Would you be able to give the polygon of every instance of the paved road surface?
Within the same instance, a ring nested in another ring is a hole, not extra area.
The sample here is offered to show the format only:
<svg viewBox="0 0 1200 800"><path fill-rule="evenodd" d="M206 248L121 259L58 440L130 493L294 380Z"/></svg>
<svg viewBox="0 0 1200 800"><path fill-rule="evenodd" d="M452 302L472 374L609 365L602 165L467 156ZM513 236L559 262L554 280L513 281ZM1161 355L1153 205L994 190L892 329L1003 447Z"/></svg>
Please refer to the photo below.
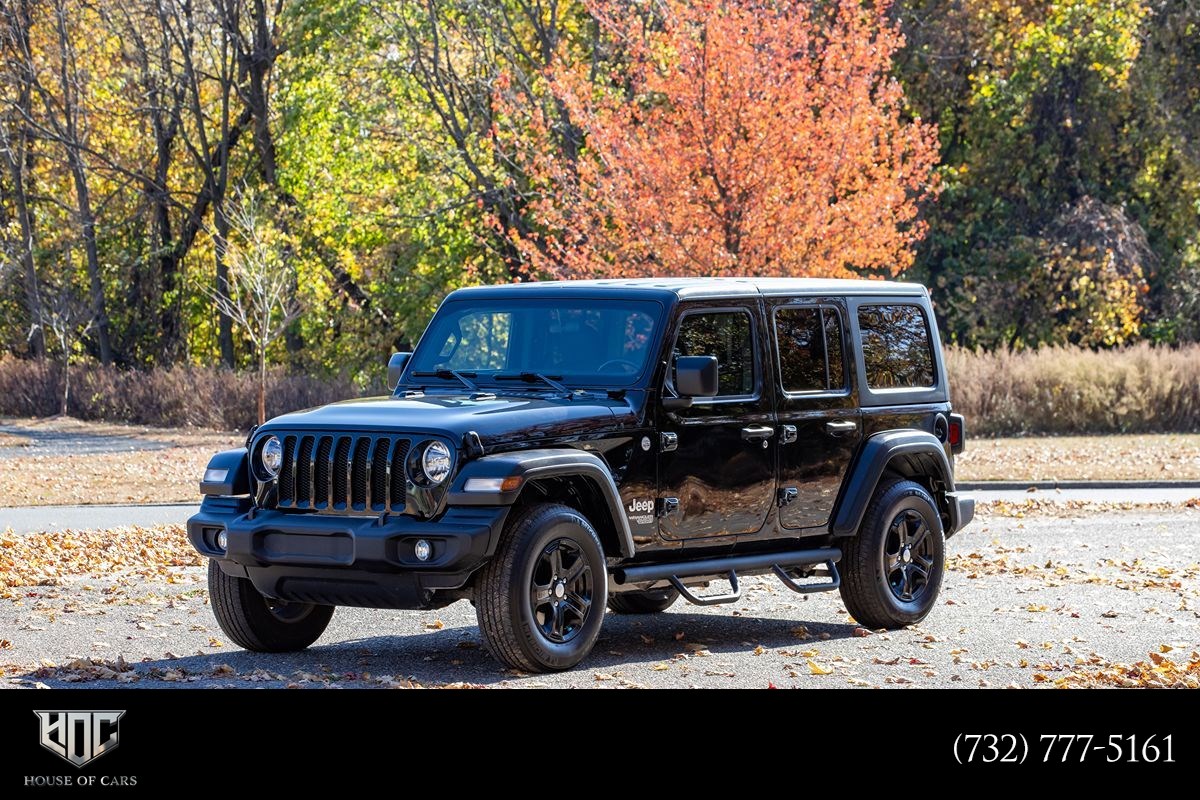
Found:
<svg viewBox="0 0 1200 800"><path fill-rule="evenodd" d="M143 437L123 436L109 432L96 433L79 430L49 430L40 428L0 424L0 434L10 434L27 440L27 444L0 447L0 458L36 455L43 456L69 456L119 453L123 452L166 449L172 447L171 441L155 440Z"/></svg>
<svg viewBox="0 0 1200 800"><path fill-rule="evenodd" d="M0 508L0 532L10 529L17 534L39 531L102 529L131 525L145 526L158 524L183 523L199 506L194 504L174 505L138 505L56 506Z"/></svg>
<svg viewBox="0 0 1200 800"><path fill-rule="evenodd" d="M938 607L922 625L909 630L858 636L837 594L795 595L770 578L747 579L741 602L709 609L680 605L654 617L609 616L593 656L572 673L527 677L500 669L483 651L472 608L466 601L431 613L338 609L327 633L313 648L301 654L267 655L246 653L228 643L210 615L201 567L172 568L170 578L70 579L60 587L35 587L17 602L0 600L0 634L10 642L0 653L0 687L115 685L100 666L61 668L78 658L114 661L120 656L132 666L133 687L296 685L383 686L411 680L427 685L461 682L491 686L825 687L874 686L1050 686L1080 659L1098 658L1100 662L1143 660L1166 644L1186 654L1200 639L1200 512L1182 509L1177 512L981 519L948 543L950 562Z"/></svg>

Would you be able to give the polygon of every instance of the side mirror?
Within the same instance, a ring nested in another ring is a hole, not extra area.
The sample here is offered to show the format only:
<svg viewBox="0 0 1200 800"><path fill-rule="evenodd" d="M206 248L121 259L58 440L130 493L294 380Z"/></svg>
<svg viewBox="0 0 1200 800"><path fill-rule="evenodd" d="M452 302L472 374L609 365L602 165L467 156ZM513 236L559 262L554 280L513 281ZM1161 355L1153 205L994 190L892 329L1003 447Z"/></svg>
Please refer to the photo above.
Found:
<svg viewBox="0 0 1200 800"><path fill-rule="evenodd" d="M410 358L413 353L407 352L393 353L389 360L387 370L387 383L389 390L394 390L398 384L405 367Z"/></svg>
<svg viewBox="0 0 1200 800"><path fill-rule="evenodd" d="M712 397L718 395L719 385L719 372L718 361L715 356L680 356L675 359L675 377L674 384L678 397L663 399L664 408L671 410L689 407L695 397Z"/></svg>

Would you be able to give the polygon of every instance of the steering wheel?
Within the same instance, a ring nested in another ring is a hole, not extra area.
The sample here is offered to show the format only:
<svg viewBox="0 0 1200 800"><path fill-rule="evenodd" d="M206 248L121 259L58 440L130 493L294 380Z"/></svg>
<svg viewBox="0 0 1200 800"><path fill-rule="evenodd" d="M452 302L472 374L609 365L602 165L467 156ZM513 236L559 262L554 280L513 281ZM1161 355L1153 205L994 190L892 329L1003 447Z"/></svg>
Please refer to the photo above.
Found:
<svg viewBox="0 0 1200 800"><path fill-rule="evenodd" d="M604 373L610 371L607 369L610 365L622 367L621 371L625 374L632 374L638 372L638 365L630 361L619 358L615 358L606 361L599 365L597 369L598 373Z"/></svg>

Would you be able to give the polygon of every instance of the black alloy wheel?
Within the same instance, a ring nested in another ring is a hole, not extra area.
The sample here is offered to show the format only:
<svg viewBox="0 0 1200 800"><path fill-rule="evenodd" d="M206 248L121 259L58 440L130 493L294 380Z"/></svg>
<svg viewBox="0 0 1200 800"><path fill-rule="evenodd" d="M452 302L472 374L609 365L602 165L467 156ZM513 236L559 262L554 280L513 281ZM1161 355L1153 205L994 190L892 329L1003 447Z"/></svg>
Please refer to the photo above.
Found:
<svg viewBox="0 0 1200 800"><path fill-rule="evenodd" d="M911 509L905 509L894 518L883 541L882 554L885 574L892 593L899 601L907 603L919 602L924 592L928 591L935 558L934 540L929 527L920 513Z"/></svg>
<svg viewBox="0 0 1200 800"><path fill-rule="evenodd" d="M556 644L569 642L579 635L592 607L593 574L587 560L579 546L570 540L561 538L552 541L543 549L534 566L530 591L530 601L535 623L542 635L549 641Z"/></svg>

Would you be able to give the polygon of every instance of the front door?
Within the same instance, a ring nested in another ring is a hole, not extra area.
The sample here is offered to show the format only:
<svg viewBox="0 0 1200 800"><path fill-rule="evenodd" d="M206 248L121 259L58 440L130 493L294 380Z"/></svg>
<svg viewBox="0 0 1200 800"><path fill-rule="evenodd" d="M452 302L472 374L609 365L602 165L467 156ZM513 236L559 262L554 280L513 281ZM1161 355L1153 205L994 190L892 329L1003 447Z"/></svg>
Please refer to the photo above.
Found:
<svg viewBox="0 0 1200 800"><path fill-rule="evenodd" d="M813 529L814 534L825 530L847 470L862 438L861 417L853 390L846 347L845 305L840 301L815 299L811 301L773 303L769 311L779 367L776 386L779 430L779 494L781 526L791 529Z"/></svg>
<svg viewBox="0 0 1200 800"><path fill-rule="evenodd" d="M719 369L719 393L713 398L696 398L691 408L673 411L660 410L659 502L660 533L666 540L697 539L757 533L763 526L775 493L775 424L771 394L764 380L764 365L769 349L758 298L714 307L691 305L683 307L669 363L677 356L710 355L717 357ZM663 396L675 394L669 369Z"/></svg>

